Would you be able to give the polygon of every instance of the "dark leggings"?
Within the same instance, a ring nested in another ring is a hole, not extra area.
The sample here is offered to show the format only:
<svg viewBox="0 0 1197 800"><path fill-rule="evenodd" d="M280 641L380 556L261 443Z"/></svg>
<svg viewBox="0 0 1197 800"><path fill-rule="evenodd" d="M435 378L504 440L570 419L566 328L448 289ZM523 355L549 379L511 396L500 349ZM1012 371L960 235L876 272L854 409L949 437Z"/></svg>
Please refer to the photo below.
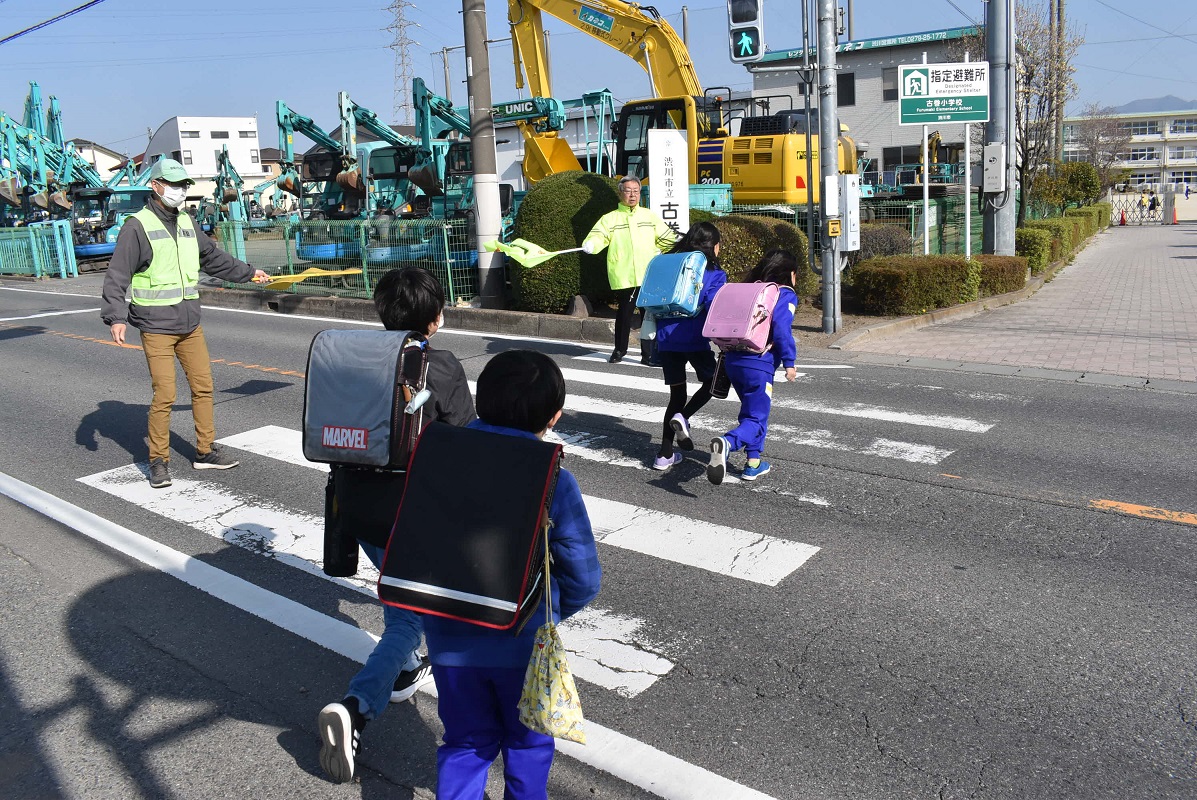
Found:
<svg viewBox="0 0 1197 800"><path fill-rule="evenodd" d="M681 413L688 421L711 399L710 380L704 382L692 398L687 403L685 383L670 386L670 398L665 411L662 439L662 444L658 455L665 458L671 457L674 452L674 431L669 422L674 414Z"/></svg>
<svg viewBox="0 0 1197 800"><path fill-rule="evenodd" d="M637 287L615 290L615 295L619 303L615 323L615 339L614 350L626 354L628 348L633 317L636 311L635 299Z"/></svg>

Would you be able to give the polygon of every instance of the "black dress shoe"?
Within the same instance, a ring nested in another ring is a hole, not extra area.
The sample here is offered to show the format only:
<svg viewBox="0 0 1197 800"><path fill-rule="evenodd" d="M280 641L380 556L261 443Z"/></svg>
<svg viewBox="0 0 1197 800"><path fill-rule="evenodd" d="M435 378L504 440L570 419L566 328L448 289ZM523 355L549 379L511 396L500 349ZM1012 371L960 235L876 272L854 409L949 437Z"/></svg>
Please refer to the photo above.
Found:
<svg viewBox="0 0 1197 800"><path fill-rule="evenodd" d="M611 355L608 360L612 364L621 362L625 355L625 351L615 350Z"/></svg>

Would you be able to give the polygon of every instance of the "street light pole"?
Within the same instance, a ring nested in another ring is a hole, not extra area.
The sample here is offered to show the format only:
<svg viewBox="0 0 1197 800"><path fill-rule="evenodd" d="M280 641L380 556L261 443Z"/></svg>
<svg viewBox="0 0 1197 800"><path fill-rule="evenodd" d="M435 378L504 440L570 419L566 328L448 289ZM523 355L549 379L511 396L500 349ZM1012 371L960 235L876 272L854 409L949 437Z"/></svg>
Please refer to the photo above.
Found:
<svg viewBox="0 0 1197 800"><path fill-rule="evenodd" d="M471 129L471 148L474 170L475 217L477 233L478 271L478 294L484 308L500 308L503 303L502 264L497 253L486 251L484 244L499 239L501 231L501 211L498 182L497 164L487 41L485 0L463 0L463 17L469 114Z"/></svg>

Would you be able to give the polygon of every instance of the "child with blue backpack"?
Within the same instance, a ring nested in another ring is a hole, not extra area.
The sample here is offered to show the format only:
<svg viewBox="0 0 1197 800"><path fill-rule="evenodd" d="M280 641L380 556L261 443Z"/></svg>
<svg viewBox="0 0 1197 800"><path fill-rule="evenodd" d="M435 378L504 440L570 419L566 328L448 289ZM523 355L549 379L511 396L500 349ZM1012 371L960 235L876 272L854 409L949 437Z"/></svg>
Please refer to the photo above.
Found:
<svg viewBox="0 0 1197 800"><path fill-rule="evenodd" d="M740 477L747 481L753 481L770 472L771 465L761 457L765 441L773 388L773 377L779 367L784 367L786 380L793 381L797 376L795 365L797 350L792 330L792 324L798 301L794 288L797 278L798 262L792 253L779 247L768 251L746 277L748 283L776 283L781 290L771 316L770 345L763 353L728 351L723 354L724 368L741 402L738 425L723 436L712 439L707 475L711 483L719 486L725 477L728 454L744 448L747 455L747 463Z"/></svg>
<svg viewBox="0 0 1197 800"><path fill-rule="evenodd" d="M670 253L702 252L707 259L697 313L691 317L669 317L656 319L657 356L664 373L664 382L669 386L670 396L665 412L661 447L652 467L657 470L665 470L682 461L682 454L674 451L674 441L681 450L692 450L694 446L690 432L689 421L711 398L711 386L716 370L716 359L709 342L702 334L707 309L717 290L727 282L727 276L719 264L720 232L714 224L705 221L694 224L671 248ZM702 385L687 402L686 364L692 365Z"/></svg>

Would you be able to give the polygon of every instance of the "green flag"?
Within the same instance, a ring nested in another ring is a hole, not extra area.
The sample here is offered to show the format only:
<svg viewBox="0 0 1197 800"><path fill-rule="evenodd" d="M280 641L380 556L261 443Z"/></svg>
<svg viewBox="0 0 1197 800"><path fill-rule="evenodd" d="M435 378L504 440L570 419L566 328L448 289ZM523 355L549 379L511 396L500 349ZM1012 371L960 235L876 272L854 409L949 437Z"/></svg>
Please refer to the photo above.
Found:
<svg viewBox="0 0 1197 800"><path fill-rule="evenodd" d="M491 252L500 251L520 264L525 267L531 269L558 255L565 253L580 251L582 248L574 248L557 251L546 251L543 247L523 239L516 239L509 243L504 243L497 240L488 241L483 248Z"/></svg>

